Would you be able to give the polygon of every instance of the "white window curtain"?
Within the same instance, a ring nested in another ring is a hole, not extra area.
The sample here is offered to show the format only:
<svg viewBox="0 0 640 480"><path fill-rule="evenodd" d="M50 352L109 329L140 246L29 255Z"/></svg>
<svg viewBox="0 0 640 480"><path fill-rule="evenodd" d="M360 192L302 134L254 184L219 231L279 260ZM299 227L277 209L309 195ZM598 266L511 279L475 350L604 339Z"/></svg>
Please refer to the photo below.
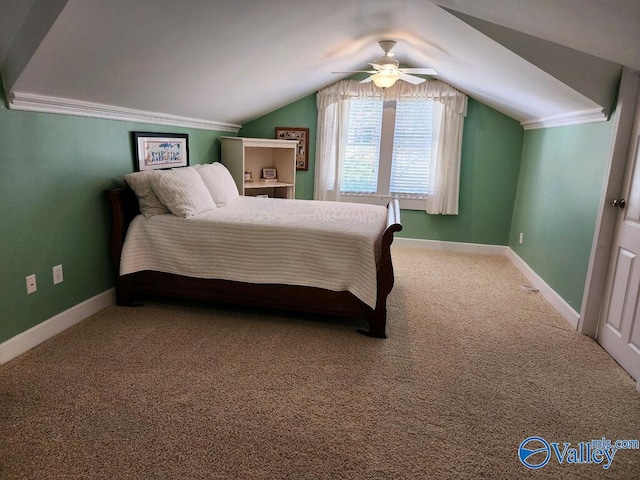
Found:
<svg viewBox="0 0 640 480"><path fill-rule="evenodd" d="M417 85L412 85L405 82L397 82L393 87L383 90L378 88L371 82L363 84L354 80L346 80L335 83L317 93L318 123L314 199L340 201L341 158L343 158L345 137L344 132L349 110L349 99L356 98L380 99L384 101L392 101L418 99L431 99L443 104L443 114L439 126L439 138L436 159L431 165L429 192L425 207L426 213L454 215L458 213L460 163L463 122L467 106L467 95L440 81L427 81Z"/></svg>

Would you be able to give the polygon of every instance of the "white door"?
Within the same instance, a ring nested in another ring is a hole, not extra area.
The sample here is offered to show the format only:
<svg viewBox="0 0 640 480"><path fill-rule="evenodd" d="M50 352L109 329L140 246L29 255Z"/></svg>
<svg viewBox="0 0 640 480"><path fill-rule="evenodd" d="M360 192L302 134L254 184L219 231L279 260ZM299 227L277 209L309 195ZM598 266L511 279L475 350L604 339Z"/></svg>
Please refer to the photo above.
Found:
<svg viewBox="0 0 640 480"><path fill-rule="evenodd" d="M640 384L640 100L637 106L622 196L611 202L611 208L619 209L605 294L604 302L597 334L597 340L622 367Z"/></svg>

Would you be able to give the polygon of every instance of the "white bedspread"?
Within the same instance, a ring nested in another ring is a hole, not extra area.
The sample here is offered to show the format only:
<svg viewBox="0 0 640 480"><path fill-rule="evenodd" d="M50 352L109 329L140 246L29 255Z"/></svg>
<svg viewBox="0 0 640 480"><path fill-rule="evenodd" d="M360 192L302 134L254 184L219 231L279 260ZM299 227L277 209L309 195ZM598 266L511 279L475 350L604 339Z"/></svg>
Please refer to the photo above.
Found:
<svg viewBox="0 0 640 480"><path fill-rule="evenodd" d="M158 271L199 278L212 278L254 283L284 284L316 287L336 291L349 291L372 308L376 306L376 273L375 252L376 246L386 225L386 208L378 206L348 203L240 197L230 204L190 218L180 218L170 214L158 215L146 219L141 215L137 216L130 225L122 252L120 275L146 270Z"/></svg>

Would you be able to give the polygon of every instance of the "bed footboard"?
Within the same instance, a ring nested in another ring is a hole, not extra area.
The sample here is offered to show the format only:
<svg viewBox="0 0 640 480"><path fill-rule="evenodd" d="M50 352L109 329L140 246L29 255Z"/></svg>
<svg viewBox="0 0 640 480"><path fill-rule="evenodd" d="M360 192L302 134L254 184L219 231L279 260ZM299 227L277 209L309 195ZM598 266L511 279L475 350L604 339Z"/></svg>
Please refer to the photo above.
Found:
<svg viewBox="0 0 640 480"><path fill-rule="evenodd" d="M387 310L386 306L387 298L393 288L394 282L394 274L390 248L394 237L394 233L402 230L402 226L400 222L400 209L398 199L393 198L389 203L387 207L387 225L382 237L380 244L380 250L377 254L377 296L376 307L371 314L368 320L369 326L369 331L359 330L359 332L377 338L386 338L386 326Z"/></svg>

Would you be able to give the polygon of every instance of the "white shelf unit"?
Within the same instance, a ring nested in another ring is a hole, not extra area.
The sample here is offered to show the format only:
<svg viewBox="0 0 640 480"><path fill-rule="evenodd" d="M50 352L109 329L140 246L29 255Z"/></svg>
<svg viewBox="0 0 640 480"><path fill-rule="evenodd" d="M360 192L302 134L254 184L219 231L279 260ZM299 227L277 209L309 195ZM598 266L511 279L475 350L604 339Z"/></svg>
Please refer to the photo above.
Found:
<svg viewBox="0 0 640 480"><path fill-rule="evenodd" d="M253 196L266 194L270 197L284 198L295 199L296 151L297 142L288 140L266 139L238 137L221 137L221 162L228 169L235 181L241 195ZM277 181L265 181L261 179L263 168L275 168L277 172ZM251 172L253 181L249 182L244 180L244 172Z"/></svg>

